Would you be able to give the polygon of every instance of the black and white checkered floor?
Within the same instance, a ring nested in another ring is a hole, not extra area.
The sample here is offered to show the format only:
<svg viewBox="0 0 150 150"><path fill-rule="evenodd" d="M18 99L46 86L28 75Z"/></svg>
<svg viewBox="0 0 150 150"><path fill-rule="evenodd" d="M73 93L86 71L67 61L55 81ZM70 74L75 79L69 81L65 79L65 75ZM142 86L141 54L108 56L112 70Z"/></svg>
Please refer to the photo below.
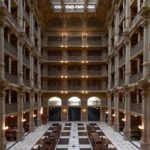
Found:
<svg viewBox="0 0 150 150"><path fill-rule="evenodd" d="M63 129L59 140L57 145L56 146L56 150L92 150L92 148L89 140L88 137L86 130L86 123L64 123L63 125Z"/></svg>

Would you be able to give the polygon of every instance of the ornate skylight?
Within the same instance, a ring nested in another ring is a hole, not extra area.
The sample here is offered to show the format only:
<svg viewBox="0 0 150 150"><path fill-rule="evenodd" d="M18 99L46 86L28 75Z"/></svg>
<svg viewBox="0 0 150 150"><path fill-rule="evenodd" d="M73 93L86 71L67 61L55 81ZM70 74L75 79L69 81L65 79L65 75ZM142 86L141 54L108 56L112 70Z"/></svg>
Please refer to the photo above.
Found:
<svg viewBox="0 0 150 150"><path fill-rule="evenodd" d="M51 0L53 9L56 12L74 12L72 13L79 12L95 12L98 4L98 0Z"/></svg>

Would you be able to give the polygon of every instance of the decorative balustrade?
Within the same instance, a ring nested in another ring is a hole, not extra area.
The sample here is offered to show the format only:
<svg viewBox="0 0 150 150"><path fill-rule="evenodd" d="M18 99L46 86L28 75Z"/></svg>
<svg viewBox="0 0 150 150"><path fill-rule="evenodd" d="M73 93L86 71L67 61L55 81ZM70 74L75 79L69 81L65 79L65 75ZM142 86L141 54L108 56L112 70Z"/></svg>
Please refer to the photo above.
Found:
<svg viewBox="0 0 150 150"><path fill-rule="evenodd" d="M34 108L37 108L38 107L38 103L36 101L34 104Z"/></svg>
<svg viewBox="0 0 150 150"><path fill-rule="evenodd" d="M125 79L120 79L118 84L119 86L123 86L125 82Z"/></svg>
<svg viewBox="0 0 150 150"><path fill-rule="evenodd" d="M11 83L18 84L18 79L17 75L11 74L5 72L5 78Z"/></svg>
<svg viewBox="0 0 150 150"><path fill-rule="evenodd" d="M107 87L105 86L88 86L87 84L87 90L91 91L90 90L92 91L95 90L107 90Z"/></svg>
<svg viewBox="0 0 150 150"><path fill-rule="evenodd" d="M102 71L88 70L87 71L87 75L90 76L107 76L107 71L106 70Z"/></svg>
<svg viewBox="0 0 150 150"><path fill-rule="evenodd" d="M82 57L77 55L75 56L68 56L67 59L69 61L81 61L82 59Z"/></svg>
<svg viewBox="0 0 150 150"><path fill-rule="evenodd" d="M134 83L140 80L141 78L142 80L143 72L138 72L140 73L132 74L130 77L130 83Z"/></svg>
<svg viewBox="0 0 150 150"><path fill-rule="evenodd" d="M81 86L70 86L68 85L67 89L70 91L76 91L81 90Z"/></svg>
<svg viewBox="0 0 150 150"><path fill-rule="evenodd" d="M119 109L125 109L125 103L123 102L119 102Z"/></svg>
<svg viewBox="0 0 150 150"><path fill-rule="evenodd" d="M61 61L62 60L62 56L61 55L59 56L47 56L49 55L45 56L44 57L43 56L44 60L49 61Z"/></svg>
<svg viewBox="0 0 150 150"><path fill-rule="evenodd" d="M30 22L30 18L26 11L24 9L23 13L26 20L26 21Z"/></svg>
<svg viewBox="0 0 150 150"><path fill-rule="evenodd" d="M82 44L82 40L80 41L72 41L68 40L67 43L68 46L73 46L74 47L83 45Z"/></svg>
<svg viewBox="0 0 150 150"><path fill-rule="evenodd" d="M30 66L30 62L29 58L28 58L25 56L23 56L23 62L28 66Z"/></svg>
<svg viewBox="0 0 150 150"><path fill-rule="evenodd" d="M122 10L121 14L120 12L119 21L121 22L123 19L125 15L125 10Z"/></svg>
<svg viewBox="0 0 150 150"><path fill-rule="evenodd" d="M114 101L111 101L111 107L114 107Z"/></svg>
<svg viewBox="0 0 150 150"><path fill-rule="evenodd" d="M13 103L11 104L7 104L5 105L6 109L6 114L14 113L18 111L17 104L18 103Z"/></svg>
<svg viewBox="0 0 150 150"><path fill-rule="evenodd" d="M108 57L106 55L96 56L89 56L91 55L87 56L87 60L90 61L102 61L106 59ZM98 53L98 55L99 55L99 54Z"/></svg>
<svg viewBox="0 0 150 150"><path fill-rule="evenodd" d="M136 44L136 45L131 48L131 57L141 52L143 48L143 40L141 40L141 41Z"/></svg>
<svg viewBox="0 0 150 150"><path fill-rule="evenodd" d="M30 108L30 104L31 103L27 102L25 104L24 102L23 109L25 110Z"/></svg>
<svg viewBox="0 0 150 150"><path fill-rule="evenodd" d="M115 65L113 64L111 68L111 72L114 72L115 70Z"/></svg>
<svg viewBox="0 0 150 150"><path fill-rule="evenodd" d="M11 43L6 40L5 39L4 44L5 48L8 52L17 57L18 57L17 47L16 49Z"/></svg>
<svg viewBox="0 0 150 150"><path fill-rule="evenodd" d="M30 80L28 80L24 79L23 82L25 86L30 87Z"/></svg>
<svg viewBox="0 0 150 150"><path fill-rule="evenodd" d="M135 26L141 18L142 17L138 14L136 15L135 16L131 22L130 25L130 29L134 28Z"/></svg>
<svg viewBox="0 0 150 150"><path fill-rule="evenodd" d="M122 56L119 60L119 64L120 66L124 64L125 64L125 56Z"/></svg>
<svg viewBox="0 0 150 150"><path fill-rule="evenodd" d="M69 76L81 76L82 74L82 72L80 71L68 71L67 74Z"/></svg>
<svg viewBox="0 0 150 150"><path fill-rule="evenodd" d="M142 104L141 103L139 104L135 103L131 103L130 106L130 108L131 112L142 113Z"/></svg>

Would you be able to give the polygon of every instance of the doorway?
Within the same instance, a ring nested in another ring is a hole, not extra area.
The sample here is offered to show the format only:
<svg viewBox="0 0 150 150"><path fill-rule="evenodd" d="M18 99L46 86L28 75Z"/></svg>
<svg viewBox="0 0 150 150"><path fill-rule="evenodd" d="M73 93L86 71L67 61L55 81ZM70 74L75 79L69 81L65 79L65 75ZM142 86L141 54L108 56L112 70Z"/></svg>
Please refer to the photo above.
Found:
<svg viewBox="0 0 150 150"><path fill-rule="evenodd" d="M61 107L50 107L49 110L49 121L61 121Z"/></svg>
<svg viewBox="0 0 150 150"><path fill-rule="evenodd" d="M88 121L100 121L100 108L98 107L88 107Z"/></svg>
<svg viewBox="0 0 150 150"><path fill-rule="evenodd" d="M69 121L81 121L81 108L79 107L69 107L69 109L68 114L69 112L68 116L69 118L68 117Z"/></svg>

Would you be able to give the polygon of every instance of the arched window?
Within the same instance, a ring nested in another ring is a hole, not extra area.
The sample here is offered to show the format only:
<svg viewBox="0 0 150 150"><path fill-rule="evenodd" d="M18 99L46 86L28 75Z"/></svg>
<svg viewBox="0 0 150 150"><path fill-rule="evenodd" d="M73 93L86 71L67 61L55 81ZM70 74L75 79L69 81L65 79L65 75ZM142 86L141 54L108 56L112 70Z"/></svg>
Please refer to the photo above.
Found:
<svg viewBox="0 0 150 150"><path fill-rule="evenodd" d="M68 101L68 105L71 106L80 106L81 102L80 98L76 97L71 97Z"/></svg>
<svg viewBox="0 0 150 150"><path fill-rule="evenodd" d="M49 99L48 102L48 106L61 106L62 104L62 100L58 97L53 97Z"/></svg>
<svg viewBox="0 0 150 150"><path fill-rule="evenodd" d="M90 97L87 102L87 105L90 106L100 106L101 105L101 101L100 98L96 97Z"/></svg>
<svg viewBox="0 0 150 150"><path fill-rule="evenodd" d="M101 23L99 22L97 18L93 17L89 19L87 23L87 27L90 28L100 28L101 27Z"/></svg>
<svg viewBox="0 0 150 150"><path fill-rule="evenodd" d="M78 28L82 27L82 21L80 19L76 18L70 18L68 21L67 27L68 26L70 28L77 28L78 26Z"/></svg>
<svg viewBox="0 0 150 150"><path fill-rule="evenodd" d="M62 28L62 23L61 19L57 18L53 18L49 21L48 26L51 28Z"/></svg>

